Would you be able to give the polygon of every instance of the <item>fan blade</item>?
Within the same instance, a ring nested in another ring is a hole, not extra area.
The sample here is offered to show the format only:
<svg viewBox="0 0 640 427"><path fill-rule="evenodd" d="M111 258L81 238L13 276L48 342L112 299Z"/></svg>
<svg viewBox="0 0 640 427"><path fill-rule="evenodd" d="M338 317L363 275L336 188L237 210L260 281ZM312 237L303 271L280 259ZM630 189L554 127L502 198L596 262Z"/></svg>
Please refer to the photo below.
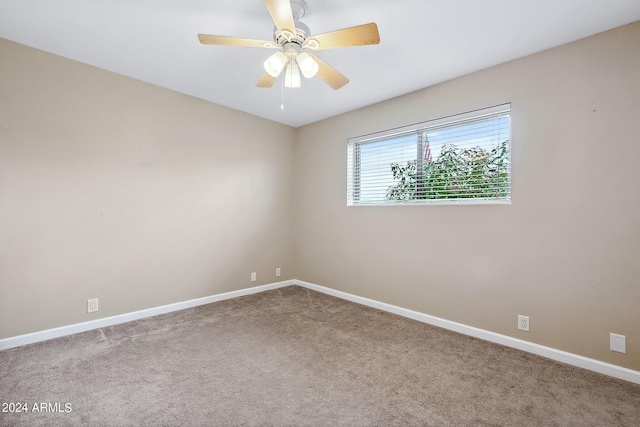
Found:
<svg viewBox="0 0 640 427"><path fill-rule="evenodd" d="M326 33L310 37L308 40L314 40L318 42L318 47L314 48L313 43L309 44L309 49L319 50L376 44L380 43L380 37L376 23L369 23Z"/></svg>
<svg viewBox="0 0 640 427"><path fill-rule="evenodd" d="M317 74L317 76L323 80L328 85L335 90L339 89L348 83L349 83L349 79L343 75L313 54L309 53L317 63L319 68Z"/></svg>
<svg viewBox="0 0 640 427"><path fill-rule="evenodd" d="M256 86L262 88L271 88L277 79L277 77L272 77L269 73L265 72L261 77L257 83Z"/></svg>
<svg viewBox="0 0 640 427"><path fill-rule="evenodd" d="M266 6L276 26L279 31L287 30L293 32L291 33L296 34L296 29L293 17L293 13L290 4L290 0L264 0Z"/></svg>
<svg viewBox="0 0 640 427"><path fill-rule="evenodd" d="M201 34L197 34L201 44L218 45L240 46L253 47L265 47L267 48L278 47L275 43L267 41L250 39L238 38L223 36Z"/></svg>

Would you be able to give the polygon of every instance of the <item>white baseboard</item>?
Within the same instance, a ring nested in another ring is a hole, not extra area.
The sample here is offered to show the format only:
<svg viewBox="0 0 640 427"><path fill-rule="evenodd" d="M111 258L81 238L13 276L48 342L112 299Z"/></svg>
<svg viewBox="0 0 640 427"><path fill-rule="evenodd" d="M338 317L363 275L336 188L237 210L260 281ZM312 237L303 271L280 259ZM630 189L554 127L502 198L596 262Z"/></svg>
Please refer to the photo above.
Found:
<svg viewBox="0 0 640 427"><path fill-rule="evenodd" d="M123 314L55 328L22 335L3 339L0 339L0 350L12 348L60 337L118 324L153 316L203 305L224 300L265 291L296 284L293 280L289 280L280 282L238 290L206 297L180 302Z"/></svg>
<svg viewBox="0 0 640 427"><path fill-rule="evenodd" d="M257 293L292 285L296 285L353 302L392 313L415 320L477 338L496 343L565 363L638 384L640 384L640 372L615 365L522 340L407 309L303 281L294 279L215 295L99 319L3 339L0 339L0 350L12 348L95 329L198 306L233 298Z"/></svg>
<svg viewBox="0 0 640 427"><path fill-rule="evenodd" d="M314 284L298 280L293 280L296 285L367 306L378 309L449 330L534 354L571 365L635 383L640 385L640 372L571 353L481 329L392 305Z"/></svg>

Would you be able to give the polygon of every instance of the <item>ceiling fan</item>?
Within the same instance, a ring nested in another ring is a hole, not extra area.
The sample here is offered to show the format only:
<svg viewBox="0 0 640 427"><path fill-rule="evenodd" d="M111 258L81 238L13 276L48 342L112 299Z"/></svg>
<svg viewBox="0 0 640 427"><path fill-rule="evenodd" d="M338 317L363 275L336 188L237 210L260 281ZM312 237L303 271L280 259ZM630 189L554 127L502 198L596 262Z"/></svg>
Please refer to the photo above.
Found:
<svg viewBox="0 0 640 427"><path fill-rule="evenodd" d="M214 35L198 34L199 41L203 44L255 47L278 49L264 64L265 71L256 86L264 88L271 88L284 69L285 75L285 87L295 88L300 87L300 71L307 79L316 75L336 91L349 82L346 77L314 55L311 51L376 44L380 42L378 30L376 23L370 23L342 29L318 35L311 36L310 29L299 20L304 16L307 6L305 0L263 0L275 24L273 41L267 41Z"/></svg>

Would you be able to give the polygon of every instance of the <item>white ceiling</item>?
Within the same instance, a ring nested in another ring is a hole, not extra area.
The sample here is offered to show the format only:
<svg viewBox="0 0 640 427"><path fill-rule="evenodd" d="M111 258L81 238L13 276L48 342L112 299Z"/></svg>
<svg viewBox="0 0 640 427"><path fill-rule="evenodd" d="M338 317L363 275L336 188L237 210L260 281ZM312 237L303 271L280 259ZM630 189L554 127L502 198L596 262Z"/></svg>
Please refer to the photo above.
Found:
<svg viewBox="0 0 640 427"><path fill-rule="evenodd" d="M198 42L197 33L270 40L274 25L262 0L0 0L0 37L275 121L297 127L439 83L466 74L640 20L640 0L306 0L309 7L302 21L316 34L370 22L378 23L381 40L380 45L321 51L316 54L350 79L350 84L335 92L319 79L303 80L301 89L284 89L284 111L280 110L283 94L281 79L270 89L256 88L255 84L263 72L262 62L274 52L267 49L203 45Z"/></svg>

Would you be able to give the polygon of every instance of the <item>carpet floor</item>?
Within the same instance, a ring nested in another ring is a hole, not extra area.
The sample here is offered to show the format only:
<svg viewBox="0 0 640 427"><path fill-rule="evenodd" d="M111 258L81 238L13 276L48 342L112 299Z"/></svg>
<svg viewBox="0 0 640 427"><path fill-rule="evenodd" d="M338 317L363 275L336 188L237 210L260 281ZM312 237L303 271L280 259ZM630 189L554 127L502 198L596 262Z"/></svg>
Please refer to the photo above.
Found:
<svg viewBox="0 0 640 427"><path fill-rule="evenodd" d="M0 401L8 412L0 412L0 425L7 426L237 426L640 426L640 386L442 329L295 286L278 289L12 349L0 351ZM27 411L15 412L17 403Z"/></svg>

